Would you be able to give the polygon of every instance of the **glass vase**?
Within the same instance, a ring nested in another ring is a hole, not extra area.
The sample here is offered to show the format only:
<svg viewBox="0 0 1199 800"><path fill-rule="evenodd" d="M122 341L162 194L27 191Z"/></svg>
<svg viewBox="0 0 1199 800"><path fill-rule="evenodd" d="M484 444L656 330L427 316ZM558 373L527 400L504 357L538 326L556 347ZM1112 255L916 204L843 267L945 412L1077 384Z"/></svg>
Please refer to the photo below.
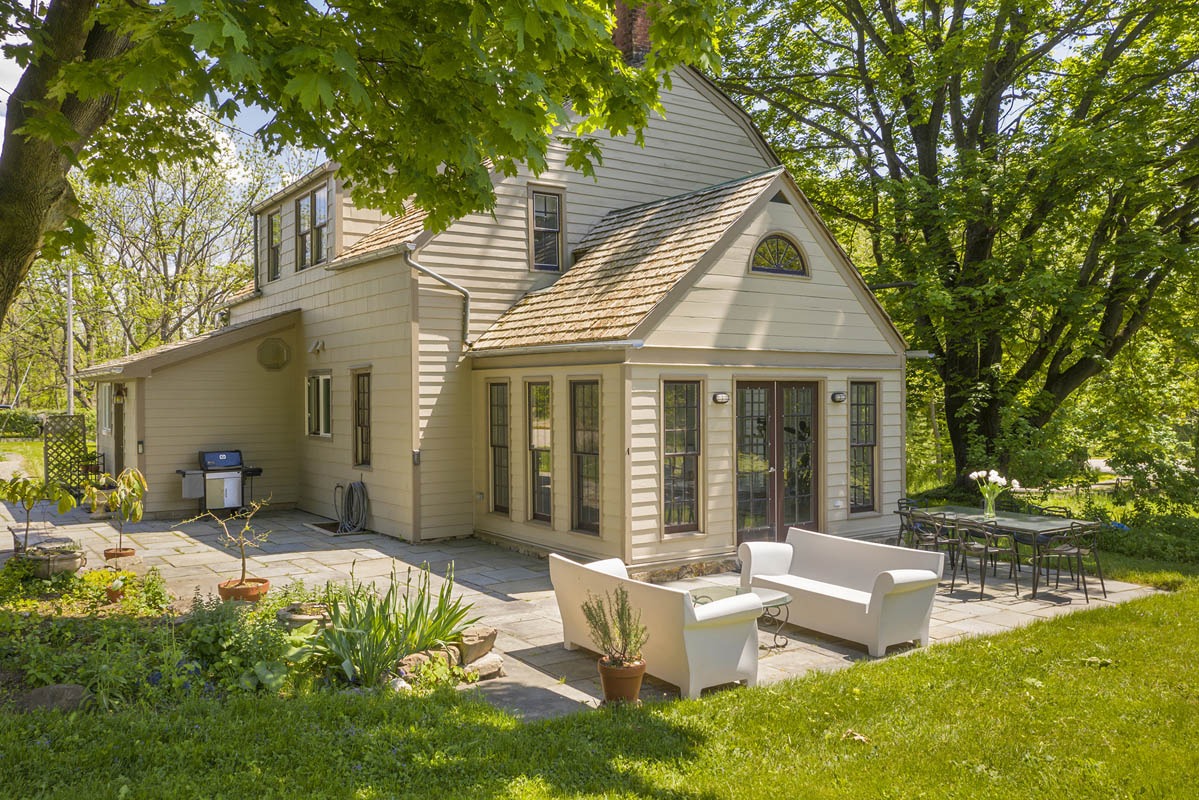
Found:
<svg viewBox="0 0 1199 800"><path fill-rule="evenodd" d="M984 519L988 521L993 521L997 518L995 505L996 497L990 496L984 496Z"/></svg>

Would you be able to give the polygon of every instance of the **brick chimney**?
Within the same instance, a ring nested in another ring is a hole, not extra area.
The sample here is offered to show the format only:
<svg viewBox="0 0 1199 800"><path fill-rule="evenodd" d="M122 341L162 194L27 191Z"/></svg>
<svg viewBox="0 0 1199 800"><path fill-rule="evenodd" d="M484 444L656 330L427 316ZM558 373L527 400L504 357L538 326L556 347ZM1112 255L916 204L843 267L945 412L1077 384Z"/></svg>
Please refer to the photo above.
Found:
<svg viewBox="0 0 1199 800"><path fill-rule="evenodd" d="M635 66L641 65L651 50L649 31L650 22L646 3L638 0L623 0L618 0L615 11L616 25L612 35L613 44L623 53L626 63Z"/></svg>

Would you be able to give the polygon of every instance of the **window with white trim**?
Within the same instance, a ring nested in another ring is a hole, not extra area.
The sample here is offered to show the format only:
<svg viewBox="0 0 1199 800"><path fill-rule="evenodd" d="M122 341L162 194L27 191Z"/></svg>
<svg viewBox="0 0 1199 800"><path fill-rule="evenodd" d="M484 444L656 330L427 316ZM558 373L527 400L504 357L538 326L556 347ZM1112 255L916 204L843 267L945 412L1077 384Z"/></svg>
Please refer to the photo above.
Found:
<svg viewBox="0 0 1199 800"><path fill-rule="evenodd" d="M308 434L314 436L331 436L331 374L314 374L307 377L306 405L306 429Z"/></svg>
<svg viewBox="0 0 1199 800"><path fill-rule="evenodd" d="M531 222L532 268L537 271L558 272L562 271L563 253L562 194L535 190L531 193Z"/></svg>

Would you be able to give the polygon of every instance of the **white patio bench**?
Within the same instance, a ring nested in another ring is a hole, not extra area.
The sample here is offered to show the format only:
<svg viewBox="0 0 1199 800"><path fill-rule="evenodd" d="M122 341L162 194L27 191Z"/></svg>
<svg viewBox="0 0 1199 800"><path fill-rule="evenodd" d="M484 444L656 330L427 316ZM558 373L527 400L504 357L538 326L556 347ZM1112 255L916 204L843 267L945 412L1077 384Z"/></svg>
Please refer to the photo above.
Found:
<svg viewBox="0 0 1199 800"><path fill-rule="evenodd" d="M563 641L566 649L573 650L580 646L597 652L582 611L589 594L599 597L621 586L627 591L631 606L639 612L649 634L642 654L649 674L677 686L684 697L696 698L705 687L741 681L750 686L756 685L758 669L758 619L762 612L761 599L750 593L696 605L686 591L629 579L623 561L614 558L582 564L552 553L549 557L550 575L563 624Z"/></svg>
<svg viewBox="0 0 1199 800"><path fill-rule="evenodd" d="M742 542L738 552L742 565L741 586L776 589L790 594L789 623L866 645L872 657L882 656L890 645L916 640L926 646L935 592L944 566L944 554L860 541L791 527L786 542Z"/></svg>

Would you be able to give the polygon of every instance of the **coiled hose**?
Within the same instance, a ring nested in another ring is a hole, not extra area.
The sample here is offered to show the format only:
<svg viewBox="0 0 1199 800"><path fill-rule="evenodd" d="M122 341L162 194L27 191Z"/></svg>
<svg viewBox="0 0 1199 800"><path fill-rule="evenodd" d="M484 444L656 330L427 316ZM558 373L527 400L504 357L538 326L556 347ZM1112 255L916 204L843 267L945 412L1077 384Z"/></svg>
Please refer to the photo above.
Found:
<svg viewBox="0 0 1199 800"><path fill-rule="evenodd" d="M368 503L365 484L360 481L353 481L347 487L340 484L335 485L333 504L338 517L338 534L350 533L364 531L368 512Z"/></svg>

